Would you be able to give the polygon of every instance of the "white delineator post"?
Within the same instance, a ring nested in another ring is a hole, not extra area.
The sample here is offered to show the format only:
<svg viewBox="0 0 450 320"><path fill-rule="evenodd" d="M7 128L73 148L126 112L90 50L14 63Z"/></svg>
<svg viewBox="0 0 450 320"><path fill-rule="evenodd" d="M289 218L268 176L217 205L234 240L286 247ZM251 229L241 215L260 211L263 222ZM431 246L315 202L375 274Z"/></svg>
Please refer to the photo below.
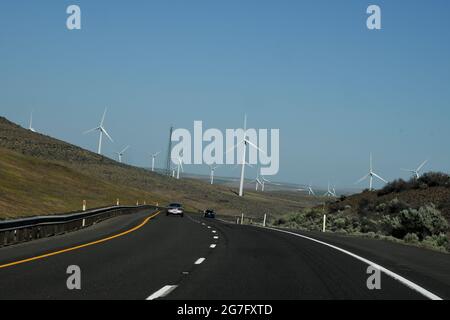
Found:
<svg viewBox="0 0 450 320"><path fill-rule="evenodd" d="M116 206L120 206L120 200L118 197L116 200Z"/></svg>
<svg viewBox="0 0 450 320"><path fill-rule="evenodd" d="M211 175L210 184L213 185L214 183L214 173L215 169L211 169Z"/></svg>
<svg viewBox="0 0 450 320"><path fill-rule="evenodd" d="M326 230L326 214L324 214L323 219L323 230L321 231L325 232Z"/></svg>
<svg viewBox="0 0 450 320"><path fill-rule="evenodd" d="M264 217L263 223L263 227L266 227L266 222L267 214L265 214Z"/></svg>
<svg viewBox="0 0 450 320"><path fill-rule="evenodd" d="M83 211L86 211L86 205L87 207L86 201L87 200L83 200Z"/></svg>
<svg viewBox="0 0 450 320"><path fill-rule="evenodd" d="M244 213L242 213L241 220L241 225L245 224L244 223Z"/></svg>

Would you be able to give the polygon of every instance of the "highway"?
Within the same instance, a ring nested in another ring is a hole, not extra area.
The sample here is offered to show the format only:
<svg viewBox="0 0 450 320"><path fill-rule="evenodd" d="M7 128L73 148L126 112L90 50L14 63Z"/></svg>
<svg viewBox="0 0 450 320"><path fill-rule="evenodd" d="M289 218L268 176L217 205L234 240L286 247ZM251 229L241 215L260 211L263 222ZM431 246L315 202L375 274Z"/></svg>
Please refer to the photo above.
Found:
<svg viewBox="0 0 450 320"><path fill-rule="evenodd" d="M450 255L402 245L374 240L307 233L289 233L257 227L236 225L191 215L180 218L146 210L136 214L120 216L79 231L0 249L0 299L125 299L142 300L165 299L188 300L256 300L341 299L429 299L426 295L385 273L381 273L381 290L368 290L366 283L369 276L366 272L368 264L354 256L374 262L438 298L450 299ZM66 282L69 275L65 272L71 264L81 268L81 290L68 290Z"/></svg>

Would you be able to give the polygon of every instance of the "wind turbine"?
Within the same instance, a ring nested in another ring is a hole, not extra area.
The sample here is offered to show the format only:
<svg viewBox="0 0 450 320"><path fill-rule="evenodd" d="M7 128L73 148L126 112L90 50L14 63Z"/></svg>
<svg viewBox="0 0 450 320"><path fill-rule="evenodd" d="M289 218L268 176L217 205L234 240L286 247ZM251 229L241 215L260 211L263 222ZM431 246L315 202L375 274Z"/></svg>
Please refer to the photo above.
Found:
<svg viewBox="0 0 450 320"><path fill-rule="evenodd" d="M172 160L176 160L177 164L176 173L177 171L176 178L178 181L180 178L180 169L183 173L184 171L182 160L182 157L181 159L178 155L176 159L172 159ZM175 169L174 169L173 174L174 176L175 170Z"/></svg>
<svg viewBox="0 0 450 320"><path fill-rule="evenodd" d="M372 191L373 189L373 179L374 177L385 183L389 183L388 182L373 171L372 154L370 154L370 164L369 173L367 174L356 182L355 184L356 184L360 183L368 178L369 178L369 191Z"/></svg>
<svg viewBox="0 0 450 320"><path fill-rule="evenodd" d="M272 183L272 182L263 176L261 176L262 183L261 181L262 192L264 192L265 188L265 183ZM276 183L275 185L277 185Z"/></svg>
<svg viewBox="0 0 450 320"><path fill-rule="evenodd" d="M428 160L425 160L418 168L414 170L415 169L402 169L400 170L412 173L415 178L418 179L420 178L420 172L423 167L427 164Z"/></svg>
<svg viewBox="0 0 450 320"><path fill-rule="evenodd" d="M103 135L104 134L108 137L111 142L115 142L113 140L104 127L104 122L107 110L107 108L105 108L105 110L99 126L83 133L86 134L96 131L99 131L99 139L98 150L98 154L101 154L102 147L102 143Z"/></svg>
<svg viewBox="0 0 450 320"><path fill-rule="evenodd" d="M244 148L241 164L241 175L240 179L239 196L242 197L243 195L244 186L245 174L245 165L249 165L246 161L247 146L251 146L261 152L264 153L261 149L254 144L248 139L247 138L247 115L245 115L244 118L244 139L239 142L231 149L227 151L227 153L235 149L240 145L243 144Z"/></svg>
<svg viewBox="0 0 450 320"><path fill-rule="evenodd" d="M335 191L335 186L332 186L332 192L334 197L337 197L336 190Z"/></svg>
<svg viewBox="0 0 450 320"><path fill-rule="evenodd" d="M215 171L218 167L218 166L209 165L210 171L210 184L213 185L214 183L214 179Z"/></svg>
<svg viewBox="0 0 450 320"><path fill-rule="evenodd" d="M307 188L308 194L308 195L312 196L311 195L315 196L315 194L312 188L311 183L310 183Z"/></svg>
<svg viewBox="0 0 450 320"><path fill-rule="evenodd" d="M33 112L31 112L30 118L29 127L28 129L33 132L35 133L37 131L32 127L33 121Z"/></svg>
<svg viewBox="0 0 450 320"><path fill-rule="evenodd" d="M259 169L257 172L256 178L247 184L250 184L255 183L255 190L258 191L259 187L259 185L263 186L263 183L261 179L260 180Z"/></svg>
<svg viewBox="0 0 450 320"><path fill-rule="evenodd" d="M330 183L328 181L328 187L327 191L324 195L324 196L331 197L336 197L334 189L334 187L332 191Z"/></svg>
<svg viewBox="0 0 450 320"><path fill-rule="evenodd" d="M153 154L149 153L152 158L152 162L151 171L154 172L155 162L155 158L162 152L158 152Z"/></svg>
<svg viewBox="0 0 450 320"><path fill-rule="evenodd" d="M125 147L121 152L116 152L117 156L118 154L119 163L122 163L122 158L125 153L129 148L131 146L129 146Z"/></svg>

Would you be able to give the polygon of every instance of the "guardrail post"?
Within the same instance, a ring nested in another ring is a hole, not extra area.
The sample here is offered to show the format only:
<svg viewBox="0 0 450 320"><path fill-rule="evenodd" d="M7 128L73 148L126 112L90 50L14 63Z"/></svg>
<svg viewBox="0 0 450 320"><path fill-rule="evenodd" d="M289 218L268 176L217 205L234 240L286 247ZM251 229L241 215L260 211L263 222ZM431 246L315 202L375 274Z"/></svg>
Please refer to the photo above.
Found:
<svg viewBox="0 0 450 320"><path fill-rule="evenodd" d="M83 211L87 211L86 210L87 205L86 200L83 200Z"/></svg>
<svg viewBox="0 0 450 320"><path fill-rule="evenodd" d="M326 230L326 217L327 219L326 214L324 214L323 219L323 228L322 232L325 232Z"/></svg>

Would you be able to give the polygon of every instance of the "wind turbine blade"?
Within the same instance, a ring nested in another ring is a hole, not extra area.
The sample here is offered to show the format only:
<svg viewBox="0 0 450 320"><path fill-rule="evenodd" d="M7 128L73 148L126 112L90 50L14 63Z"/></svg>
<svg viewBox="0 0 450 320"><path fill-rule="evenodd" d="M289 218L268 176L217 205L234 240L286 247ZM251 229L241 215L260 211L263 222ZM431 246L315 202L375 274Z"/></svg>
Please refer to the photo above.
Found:
<svg viewBox="0 0 450 320"><path fill-rule="evenodd" d="M228 154L229 153L235 149L237 149L240 144L244 142L244 140L240 142L239 142L236 144L231 148L227 150L224 154Z"/></svg>
<svg viewBox="0 0 450 320"><path fill-rule="evenodd" d="M247 114L245 114L244 117L244 132L246 132L247 128Z"/></svg>
<svg viewBox="0 0 450 320"><path fill-rule="evenodd" d="M265 155L267 155L266 152L261 149L257 146L247 139L245 139L246 142L253 147L264 154Z"/></svg>
<svg viewBox="0 0 450 320"><path fill-rule="evenodd" d="M85 134L86 134L99 130L99 127L98 127L91 129L84 132L82 133Z"/></svg>
<svg viewBox="0 0 450 320"><path fill-rule="evenodd" d="M419 171L425 166L426 163L427 165L428 160L425 160L417 169L416 171L418 172Z"/></svg>
<svg viewBox="0 0 450 320"><path fill-rule="evenodd" d="M122 154L126 152L130 147L131 146L128 146L122 150L121 153Z"/></svg>
<svg viewBox="0 0 450 320"><path fill-rule="evenodd" d="M108 137L111 142L115 142L113 140L106 130L102 127L100 127L100 130L102 130L104 134Z"/></svg>
<svg viewBox="0 0 450 320"><path fill-rule="evenodd" d="M101 121L100 126L103 126L107 111L107 108L105 108Z"/></svg>
<svg viewBox="0 0 450 320"><path fill-rule="evenodd" d="M376 177L385 183L388 183L388 181L387 181L375 173L371 173L374 174L372 175Z"/></svg>
<svg viewBox="0 0 450 320"><path fill-rule="evenodd" d="M370 171L374 170L373 169L373 160L372 153L370 153Z"/></svg>
<svg viewBox="0 0 450 320"><path fill-rule="evenodd" d="M416 172L414 170L401 168L400 170L402 171L409 172Z"/></svg>
<svg viewBox="0 0 450 320"><path fill-rule="evenodd" d="M356 180L355 184L359 184L360 183L368 178L370 174L368 174L366 175L357 181Z"/></svg>

